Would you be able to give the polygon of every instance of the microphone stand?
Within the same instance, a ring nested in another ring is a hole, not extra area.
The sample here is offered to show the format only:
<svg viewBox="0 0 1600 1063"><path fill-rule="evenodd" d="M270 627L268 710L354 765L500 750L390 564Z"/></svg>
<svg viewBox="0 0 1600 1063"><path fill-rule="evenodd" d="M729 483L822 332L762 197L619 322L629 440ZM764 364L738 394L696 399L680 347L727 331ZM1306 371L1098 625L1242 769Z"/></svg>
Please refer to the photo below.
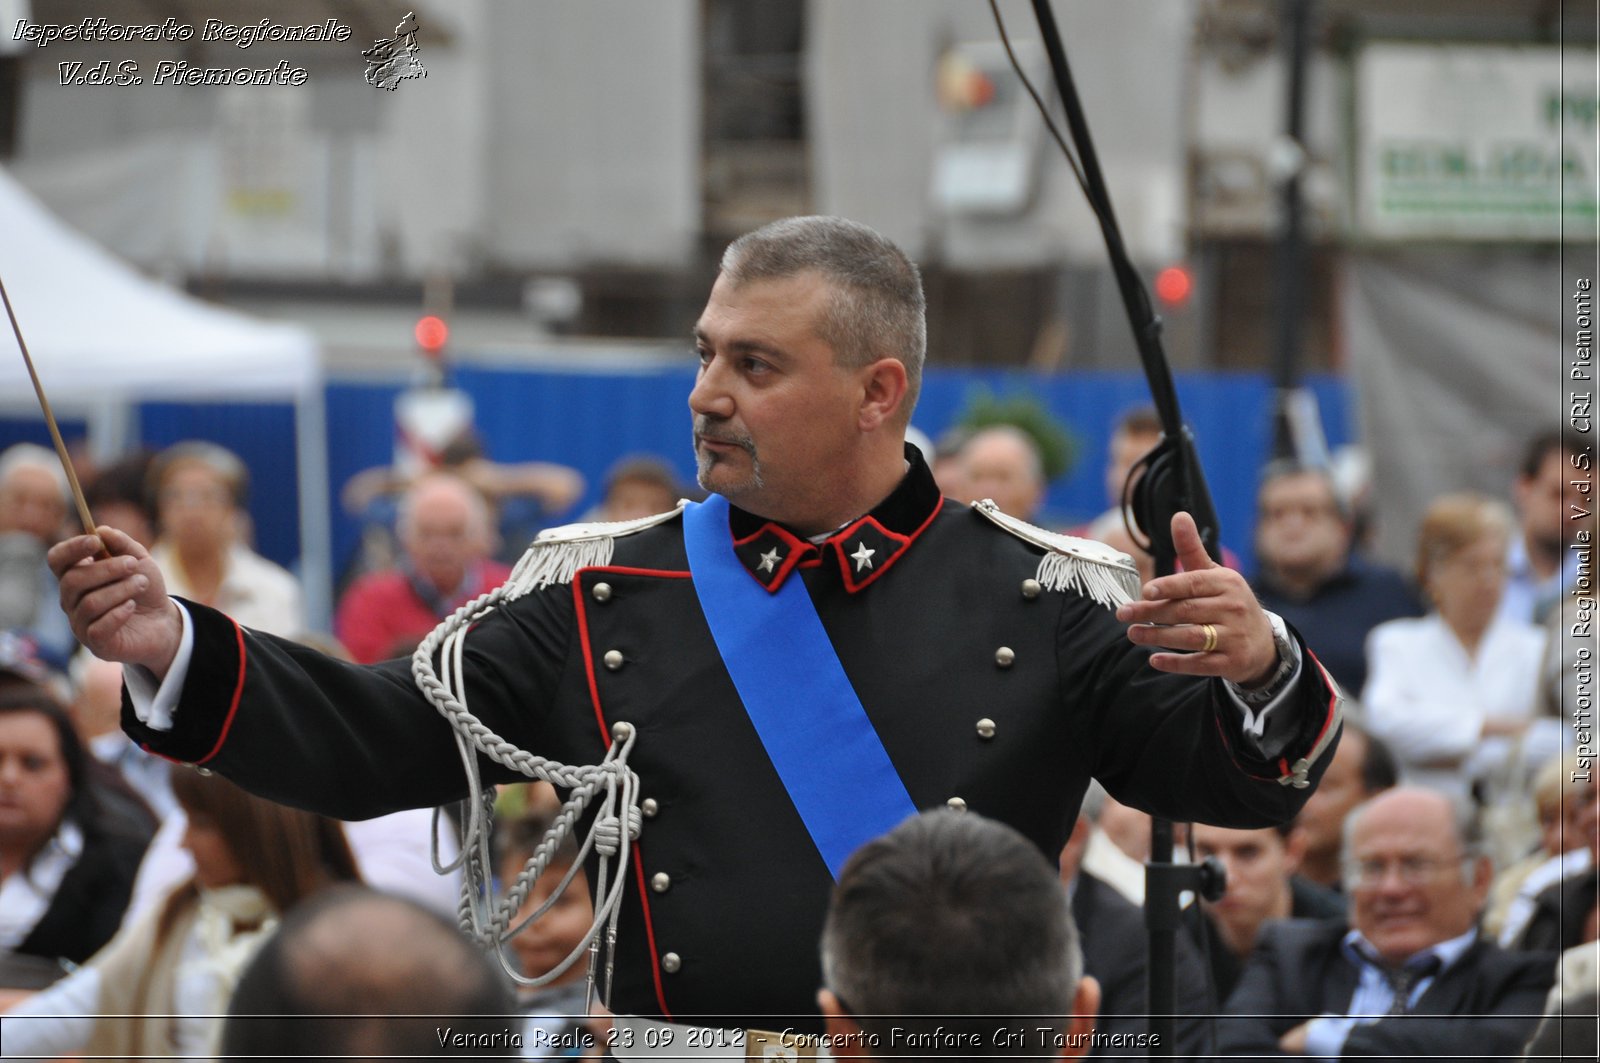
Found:
<svg viewBox="0 0 1600 1063"><path fill-rule="evenodd" d="M1161 322L1155 314L1142 281L1126 252L1049 1L1031 0L1081 166L1085 192L1101 226L1110 261L1163 431L1162 441L1141 463L1145 472L1134 489L1133 514L1149 542L1157 576L1174 572L1177 559L1170 531L1171 516L1182 510L1192 514L1208 554L1221 562L1217 517L1190 430L1183 422L1169 364L1161 340ZM1147 865L1146 924L1149 932L1148 1001L1151 1056L1175 1055L1175 937L1181 926L1180 896L1185 890L1221 892L1220 884L1199 865L1173 864L1173 823L1157 818L1152 823L1151 859Z"/></svg>

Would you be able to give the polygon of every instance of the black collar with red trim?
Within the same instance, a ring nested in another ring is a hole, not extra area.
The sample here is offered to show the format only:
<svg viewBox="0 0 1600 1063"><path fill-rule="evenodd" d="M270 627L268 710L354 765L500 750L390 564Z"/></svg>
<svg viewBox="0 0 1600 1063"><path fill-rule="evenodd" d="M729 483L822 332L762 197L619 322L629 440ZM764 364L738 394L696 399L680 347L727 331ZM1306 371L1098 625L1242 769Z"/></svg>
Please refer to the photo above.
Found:
<svg viewBox="0 0 1600 1063"><path fill-rule="evenodd" d="M768 591L776 591L796 568L818 567L831 557L838 565L845 588L853 594L876 581L905 554L922 530L930 523L942 504L941 494L918 448L907 444L906 457L910 467L895 490L874 509L816 544L778 522L769 521L734 506L730 511L730 526L735 553L748 572Z"/></svg>

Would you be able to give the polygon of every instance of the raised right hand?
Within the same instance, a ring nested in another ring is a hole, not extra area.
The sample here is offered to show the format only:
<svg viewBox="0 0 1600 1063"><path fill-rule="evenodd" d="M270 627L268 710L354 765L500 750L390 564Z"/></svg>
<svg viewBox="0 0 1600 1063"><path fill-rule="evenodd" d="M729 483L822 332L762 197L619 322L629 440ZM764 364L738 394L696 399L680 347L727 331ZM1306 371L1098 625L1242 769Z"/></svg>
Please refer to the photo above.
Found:
<svg viewBox="0 0 1600 1063"><path fill-rule="evenodd" d="M76 638L97 657L110 661L145 666L159 678L164 676L180 646L183 630L181 612L166 592L163 577L147 550L129 535L102 525L93 536L78 536L57 544L48 552L48 563L60 584L60 602Z"/></svg>

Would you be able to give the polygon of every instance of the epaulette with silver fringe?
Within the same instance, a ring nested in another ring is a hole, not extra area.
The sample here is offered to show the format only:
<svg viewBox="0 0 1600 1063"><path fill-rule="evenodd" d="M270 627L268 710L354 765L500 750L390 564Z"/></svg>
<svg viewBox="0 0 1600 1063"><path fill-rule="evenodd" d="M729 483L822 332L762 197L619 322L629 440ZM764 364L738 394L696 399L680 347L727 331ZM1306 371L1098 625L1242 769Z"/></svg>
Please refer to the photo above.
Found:
<svg viewBox="0 0 1600 1063"><path fill-rule="evenodd" d="M973 508L998 526L1019 538L1046 551L1039 564L1035 577L1044 588L1053 591L1075 591L1108 608L1114 609L1137 599L1140 591L1140 577L1133 559L1125 553L1100 542L1052 532L1006 514L989 498L972 502Z"/></svg>
<svg viewBox="0 0 1600 1063"><path fill-rule="evenodd" d="M504 600L510 601L553 584L569 584L581 568L606 565L612 558L615 540L670 521L680 514L687 500L680 500L676 507L661 513L626 521L577 523L544 530L538 534L512 571L505 584Z"/></svg>

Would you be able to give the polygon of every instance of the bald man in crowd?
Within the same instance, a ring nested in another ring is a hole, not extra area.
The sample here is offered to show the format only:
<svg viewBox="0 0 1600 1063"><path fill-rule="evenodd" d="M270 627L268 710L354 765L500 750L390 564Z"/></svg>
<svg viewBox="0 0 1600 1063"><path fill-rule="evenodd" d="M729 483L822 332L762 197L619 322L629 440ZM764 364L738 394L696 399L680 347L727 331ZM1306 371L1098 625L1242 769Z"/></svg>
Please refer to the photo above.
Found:
<svg viewBox="0 0 1600 1063"><path fill-rule="evenodd" d="M1012 425L997 425L976 431L961 450L963 477L968 492L974 499L991 498L1008 515L1033 522L1043 501L1047 485L1037 444L1027 433Z"/></svg>
<svg viewBox="0 0 1600 1063"><path fill-rule="evenodd" d="M1554 954L1505 952L1477 930L1491 875L1490 860L1481 853L1472 809L1434 791L1394 787L1354 810L1347 824L1344 866L1349 920L1292 920L1267 927L1219 1024L1219 1055L1339 1058L1358 1056L1497 1059L1513 1058L1532 1033L1554 974Z"/></svg>
<svg viewBox="0 0 1600 1063"><path fill-rule="evenodd" d="M463 604L495 588L509 576L509 568L491 558L495 540L488 504L477 490L456 475L440 472L421 477L407 490L400 503L396 534L404 551L398 568L368 575L352 585L339 606L335 622L336 635L359 663L367 664L410 654L422 637Z"/></svg>

